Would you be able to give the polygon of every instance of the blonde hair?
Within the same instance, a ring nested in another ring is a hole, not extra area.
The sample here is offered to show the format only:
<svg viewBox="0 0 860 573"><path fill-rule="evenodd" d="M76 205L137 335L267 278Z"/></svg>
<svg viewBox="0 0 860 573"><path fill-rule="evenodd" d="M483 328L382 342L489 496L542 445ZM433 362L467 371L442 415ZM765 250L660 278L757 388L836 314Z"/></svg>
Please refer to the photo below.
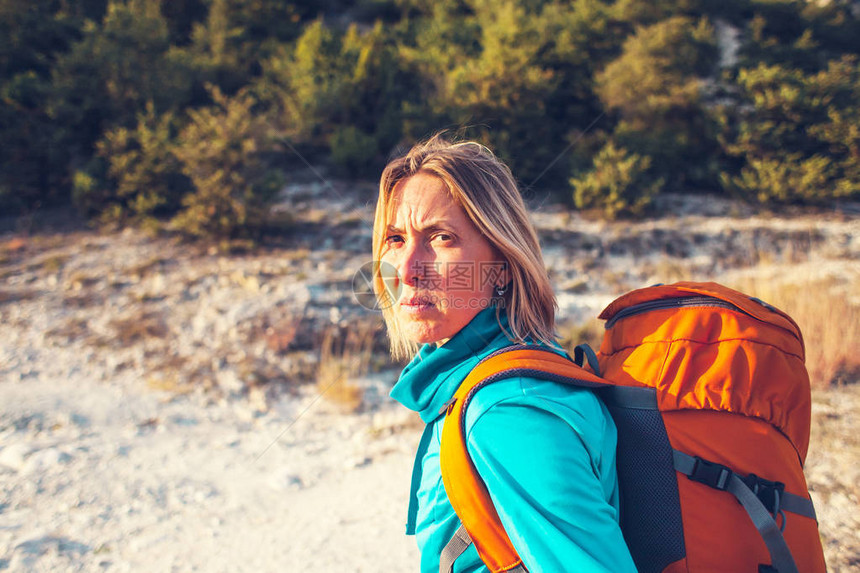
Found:
<svg viewBox="0 0 860 573"><path fill-rule="evenodd" d="M549 344L555 342L555 318L556 302L540 249L538 239L510 169L486 147L476 142L451 142L439 134L426 141L417 144L405 155L389 162L382 174L375 214L372 250L374 260L381 261L386 229L392 216L392 196L397 185L420 172L436 176L443 181L452 197L464 210L470 220L501 255L506 264L509 284L503 296L510 329L508 336L513 342L522 342L527 338ZM385 280L378 265L374 277L374 288L387 326L392 356L396 359L411 358L421 346L407 338L397 322L393 306L396 301L385 286ZM497 308L497 321L502 308L500 304Z"/></svg>

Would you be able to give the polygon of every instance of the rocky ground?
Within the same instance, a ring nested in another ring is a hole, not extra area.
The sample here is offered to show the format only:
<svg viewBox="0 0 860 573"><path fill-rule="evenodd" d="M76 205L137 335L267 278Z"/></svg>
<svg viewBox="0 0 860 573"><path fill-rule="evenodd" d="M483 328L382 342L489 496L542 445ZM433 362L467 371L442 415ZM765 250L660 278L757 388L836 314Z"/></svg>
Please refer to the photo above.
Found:
<svg viewBox="0 0 860 573"><path fill-rule="evenodd" d="M412 451L420 431L416 419L386 399L398 367L387 362L378 315L358 304L352 290L353 274L370 258L370 195L340 186L310 185L287 188L281 208L289 211L293 223L276 242L248 251L199 247L134 231L114 233L36 226L25 232L10 225L0 239L0 556L0 570L19 571L400 571L416 570L414 542L402 535ZM646 284L692 278L739 284L814 284L828 287L820 296L834 304L860 303L860 223L857 216L836 211L772 215L715 198L664 198L664 217L634 224L593 221L533 198L535 217L559 299L563 330L573 334L619 292ZM860 386L849 368L841 386L814 391L812 443L806 472L818 511L830 572L860 570L860 430ZM332 383L319 363L342 363L350 383ZM836 332L855 333L857 325L838 325Z"/></svg>

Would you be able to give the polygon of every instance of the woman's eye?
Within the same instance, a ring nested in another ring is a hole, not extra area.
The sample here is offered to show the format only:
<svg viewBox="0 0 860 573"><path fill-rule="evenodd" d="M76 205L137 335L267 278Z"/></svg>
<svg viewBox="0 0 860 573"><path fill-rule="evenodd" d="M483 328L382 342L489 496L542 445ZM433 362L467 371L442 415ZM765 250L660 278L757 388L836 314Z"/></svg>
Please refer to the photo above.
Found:
<svg viewBox="0 0 860 573"><path fill-rule="evenodd" d="M444 242L448 242L452 240L453 236L449 234L445 233L440 233L434 236L435 241L436 240Z"/></svg>
<svg viewBox="0 0 860 573"><path fill-rule="evenodd" d="M402 236L398 235L390 235L385 238L385 243L389 245L392 245L400 243L404 242Z"/></svg>

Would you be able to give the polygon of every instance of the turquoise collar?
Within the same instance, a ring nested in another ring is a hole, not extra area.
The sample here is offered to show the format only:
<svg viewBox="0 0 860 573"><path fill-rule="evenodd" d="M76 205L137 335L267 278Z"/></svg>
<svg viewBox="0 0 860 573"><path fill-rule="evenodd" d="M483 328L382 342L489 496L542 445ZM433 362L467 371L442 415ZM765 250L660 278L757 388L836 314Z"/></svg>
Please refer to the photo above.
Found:
<svg viewBox="0 0 860 573"><path fill-rule="evenodd" d="M406 407L419 413L424 422L428 423L438 417L441 407L449 401L469 371L483 358L494 351L513 343L506 334L508 327L507 314L502 310L497 320L496 307L491 307L481 311L462 329L443 345L438 347L434 344L425 344L402 372L390 395Z"/></svg>

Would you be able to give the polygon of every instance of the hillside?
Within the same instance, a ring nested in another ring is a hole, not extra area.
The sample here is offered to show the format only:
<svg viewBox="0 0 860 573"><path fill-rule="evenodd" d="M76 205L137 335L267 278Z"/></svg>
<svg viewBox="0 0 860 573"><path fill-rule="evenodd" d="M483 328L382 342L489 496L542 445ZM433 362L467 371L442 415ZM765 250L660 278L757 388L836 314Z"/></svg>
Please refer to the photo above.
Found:
<svg viewBox="0 0 860 573"><path fill-rule="evenodd" d="M354 272L370 258L370 195L340 193L341 186L293 185L280 198L294 222L275 244L231 254L132 231L104 233L83 229L57 231L37 224L29 234L7 231L0 239L0 485L0 571L251 571L301 568L308 571L412 571L418 562L414 542L402 535L412 455L420 430L417 420L386 398L398 368L387 361L378 316L358 305L351 288ZM618 293L647 284L690 278L718 281L750 290L794 314L804 327L814 379L812 443L806 473L819 516L830 572L860 571L860 462L860 388L857 363L860 293L860 219L837 212L770 213L708 197L663 196L665 217L635 223L594 221L533 197L535 219L558 295L563 336L589 336L589 320ZM349 375L347 383L335 383L319 358ZM855 362L827 362L832 356L854 357Z"/></svg>

